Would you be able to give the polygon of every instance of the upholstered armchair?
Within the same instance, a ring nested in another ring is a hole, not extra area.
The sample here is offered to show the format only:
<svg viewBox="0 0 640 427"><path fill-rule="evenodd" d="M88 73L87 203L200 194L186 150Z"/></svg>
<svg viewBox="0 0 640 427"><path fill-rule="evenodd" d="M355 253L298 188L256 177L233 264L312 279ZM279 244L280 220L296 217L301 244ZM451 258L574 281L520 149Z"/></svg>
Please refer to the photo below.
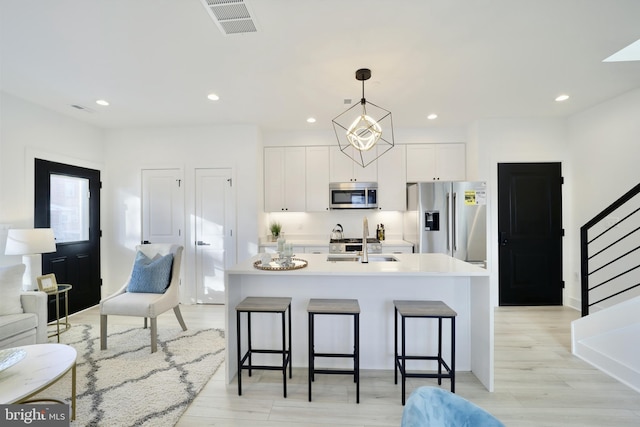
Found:
<svg viewBox="0 0 640 427"><path fill-rule="evenodd" d="M157 352L157 316L172 308L183 331L187 329L180 312L179 303L180 269L183 246L167 244L145 244L136 247L137 254L131 274L126 284L112 295L100 300L100 323L101 349L107 349L107 319L109 315L144 317L144 328L147 328L147 318L150 319L151 352Z"/></svg>
<svg viewBox="0 0 640 427"><path fill-rule="evenodd" d="M33 344L47 343L47 294L39 291L22 291L22 278L25 267L24 263L0 268L0 349Z"/></svg>
<svg viewBox="0 0 640 427"><path fill-rule="evenodd" d="M504 424L482 408L463 398L446 390L435 387L419 387L410 396L406 403L402 416L401 427L427 427L431 426L446 427L504 427Z"/></svg>

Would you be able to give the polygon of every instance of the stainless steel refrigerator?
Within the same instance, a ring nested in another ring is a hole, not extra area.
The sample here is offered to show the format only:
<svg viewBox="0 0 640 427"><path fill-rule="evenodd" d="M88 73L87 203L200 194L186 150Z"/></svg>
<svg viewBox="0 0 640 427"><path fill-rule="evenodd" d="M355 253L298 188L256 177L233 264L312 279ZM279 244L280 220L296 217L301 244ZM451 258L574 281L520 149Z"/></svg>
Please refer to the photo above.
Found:
<svg viewBox="0 0 640 427"><path fill-rule="evenodd" d="M429 182L427 183L413 183L407 185L407 210L404 222L404 239L414 244L414 251L418 253L444 253L464 261L486 267L487 251L487 216L486 212L487 202L486 182Z"/></svg>

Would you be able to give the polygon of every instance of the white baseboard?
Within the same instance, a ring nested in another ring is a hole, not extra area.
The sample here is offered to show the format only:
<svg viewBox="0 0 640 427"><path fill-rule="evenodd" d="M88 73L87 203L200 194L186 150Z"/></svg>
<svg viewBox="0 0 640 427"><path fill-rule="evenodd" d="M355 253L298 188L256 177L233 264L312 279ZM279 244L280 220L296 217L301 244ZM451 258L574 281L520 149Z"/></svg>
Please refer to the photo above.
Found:
<svg viewBox="0 0 640 427"><path fill-rule="evenodd" d="M578 311L582 311L582 304L580 299L570 297L565 301L564 305L568 307L572 308Z"/></svg>

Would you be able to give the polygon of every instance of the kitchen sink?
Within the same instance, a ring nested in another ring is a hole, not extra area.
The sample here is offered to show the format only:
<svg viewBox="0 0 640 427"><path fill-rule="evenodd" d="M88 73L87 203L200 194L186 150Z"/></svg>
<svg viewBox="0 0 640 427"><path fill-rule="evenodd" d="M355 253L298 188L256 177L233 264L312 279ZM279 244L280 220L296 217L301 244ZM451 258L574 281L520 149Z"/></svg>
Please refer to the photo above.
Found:
<svg viewBox="0 0 640 427"><path fill-rule="evenodd" d="M326 258L328 262L361 262L361 256L356 256L334 255L330 255ZM397 258L392 256L374 255L369 255L368 258L369 262L398 262Z"/></svg>
<svg viewBox="0 0 640 427"><path fill-rule="evenodd" d="M370 254L368 258L369 262L395 262L399 261L395 257L391 256L378 256L376 255L372 256Z"/></svg>

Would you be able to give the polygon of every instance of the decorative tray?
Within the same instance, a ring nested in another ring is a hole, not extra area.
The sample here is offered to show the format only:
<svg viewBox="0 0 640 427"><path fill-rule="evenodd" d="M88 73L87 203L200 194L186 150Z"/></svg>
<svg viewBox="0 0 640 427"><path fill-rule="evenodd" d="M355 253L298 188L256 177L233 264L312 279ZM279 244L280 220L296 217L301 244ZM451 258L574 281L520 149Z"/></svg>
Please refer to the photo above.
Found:
<svg viewBox="0 0 640 427"><path fill-rule="evenodd" d="M307 261L302 259L296 258L275 258L268 263L264 265L260 259L254 262L254 267L261 270L276 271L294 270L303 268L307 266Z"/></svg>

